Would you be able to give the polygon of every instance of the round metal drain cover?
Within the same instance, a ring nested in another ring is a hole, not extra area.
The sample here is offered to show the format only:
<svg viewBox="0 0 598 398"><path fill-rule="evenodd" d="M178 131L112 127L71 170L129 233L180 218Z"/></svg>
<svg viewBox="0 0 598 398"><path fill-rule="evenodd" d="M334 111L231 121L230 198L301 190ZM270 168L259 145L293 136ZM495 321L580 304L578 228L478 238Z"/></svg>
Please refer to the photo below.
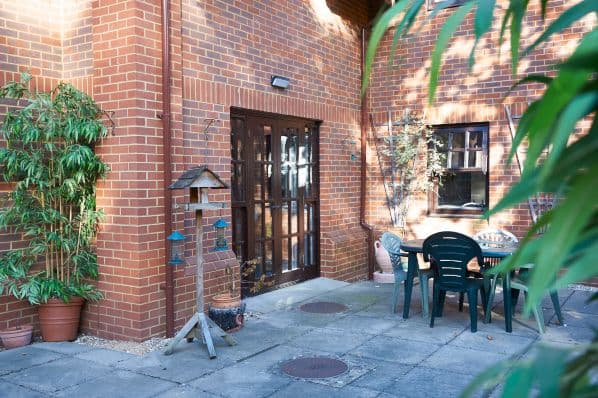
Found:
<svg viewBox="0 0 598 398"><path fill-rule="evenodd" d="M349 308L345 305L333 302L325 302L317 302L307 303L300 306L300 310L308 313L327 314L338 313L346 311Z"/></svg>
<svg viewBox="0 0 598 398"><path fill-rule="evenodd" d="M347 364L342 361L333 358L317 357L306 357L288 361L282 364L282 371L288 375L300 378L327 378L337 376L345 373L348 369Z"/></svg>

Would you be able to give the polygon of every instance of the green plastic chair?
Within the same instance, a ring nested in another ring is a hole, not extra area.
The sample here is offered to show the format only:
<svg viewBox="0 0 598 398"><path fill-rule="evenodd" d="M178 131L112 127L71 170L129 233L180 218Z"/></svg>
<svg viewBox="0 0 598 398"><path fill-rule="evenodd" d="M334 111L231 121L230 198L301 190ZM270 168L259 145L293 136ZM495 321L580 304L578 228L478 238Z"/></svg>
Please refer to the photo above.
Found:
<svg viewBox="0 0 598 398"><path fill-rule="evenodd" d="M408 253L402 253L400 249L401 239L396 235L390 232L387 232L382 235L380 241L389 254L392 262L395 279L394 288L391 302L393 314L397 312L397 308L401 282L405 281L407 274L407 263L402 261L401 262L401 257L408 257ZM429 313L429 305L428 300L429 294L428 281L431 276L431 270L421 269L417 269L418 275L420 281L420 285L422 304L422 309L424 316Z"/></svg>
<svg viewBox="0 0 598 398"><path fill-rule="evenodd" d="M433 295L433 305L431 313L430 328L434 326L435 317L441 317L447 291L467 293L470 312L471 332L475 333L477 329L477 292L481 290L483 308L486 309L486 295L484 291L484 281L480 278L472 277L467 268L468 263L475 258L482 268L485 267L480 246L470 237L456 232L444 231L429 236L423 243L423 251L424 261L430 261L434 272Z"/></svg>
<svg viewBox="0 0 598 398"><path fill-rule="evenodd" d="M473 238L480 246L482 248L515 246L519 243L517 237L508 231L496 229L486 229L475 234ZM495 291L498 280L503 275L495 274L487 282L488 290L487 307L485 311L485 323L491 323L491 311L495 295ZM484 257L485 264L490 267L494 267L500 263L501 259L489 257ZM462 301L460 301L460 306L462 305Z"/></svg>
<svg viewBox="0 0 598 398"><path fill-rule="evenodd" d="M529 277L529 271L535 266L532 264L526 264L519 267L516 275L510 277L510 282L509 286L512 292L507 292L507 294L511 294L512 298L512 305L510 311L506 311L505 317L509 317L509 320L513 315L514 309L518 301L519 291L523 291L526 297L529 289L527 285L527 281ZM539 303L531 309L537 323L539 332L544 334L545 330L545 324L541 306ZM558 321L561 325L565 325L561 310L558 294L556 290L550 291L550 295Z"/></svg>

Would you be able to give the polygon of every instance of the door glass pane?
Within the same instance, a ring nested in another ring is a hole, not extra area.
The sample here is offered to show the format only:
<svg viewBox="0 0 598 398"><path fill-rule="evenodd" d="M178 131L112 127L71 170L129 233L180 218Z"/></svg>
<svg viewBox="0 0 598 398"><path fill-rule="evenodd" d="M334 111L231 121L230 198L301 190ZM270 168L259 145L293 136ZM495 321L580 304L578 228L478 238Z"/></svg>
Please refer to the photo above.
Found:
<svg viewBox="0 0 598 398"><path fill-rule="evenodd" d="M303 258L303 262L304 266L309 266L311 265L310 256L311 240L311 236L310 234L306 234L304 239L303 248L304 255Z"/></svg>
<svg viewBox="0 0 598 398"><path fill-rule="evenodd" d="M281 239L282 243L281 264L282 271L285 272L289 270L289 239L287 238L283 238Z"/></svg>
<svg viewBox="0 0 598 398"><path fill-rule="evenodd" d="M255 168L254 169L254 199L258 201L263 199L262 198L262 189L263 179L262 168L261 164L257 164Z"/></svg>
<svg viewBox="0 0 598 398"><path fill-rule="evenodd" d="M233 250L238 258L244 259L247 254L247 250L245 238L245 218L245 208L232 208L232 219L233 243Z"/></svg>
<svg viewBox="0 0 598 398"><path fill-rule="evenodd" d="M281 209L281 210L282 232L281 230L282 235L287 235L289 232L289 212L288 203L286 202L282 204Z"/></svg>
<svg viewBox="0 0 598 398"><path fill-rule="evenodd" d="M304 232L309 232L310 230L309 222L310 218L310 208L309 204L304 204L304 215L303 220L304 224L303 229L304 227Z"/></svg>
<svg viewBox="0 0 598 398"><path fill-rule="evenodd" d="M265 226L265 238L271 238L272 236L272 226L273 228L272 221L272 210L269 203L265 203L265 221L264 219Z"/></svg>
<svg viewBox="0 0 598 398"><path fill-rule="evenodd" d="M293 236L292 238L291 236L291 269L294 270L298 268L299 261L298 260L298 238L297 236Z"/></svg>
<svg viewBox="0 0 598 398"><path fill-rule="evenodd" d="M290 212L291 210L290 219L290 232L293 233L297 233L298 231L298 226L297 205L297 201L293 201L291 202L290 203L291 207Z"/></svg>
<svg viewBox="0 0 598 398"><path fill-rule="evenodd" d="M232 199L234 201L244 201L245 199L244 195L245 191L244 164L236 162L232 164Z"/></svg>
<svg viewBox="0 0 598 398"><path fill-rule="evenodd" d="M263 232L262 226L263 228L262 217L262 206L260 203L256 203L255 207L254 222L255 227L254 232L256 239L260 239L263 238Z"/></svg>
<svg viewBox="0 0 598 398"><path fill-rule="evenodd" d="M265 240L264 251L264 273L268 276L274 275L273 274L273 259L272 252L273 254L272 242L271 240L267 240L266 242Z"/></svg>

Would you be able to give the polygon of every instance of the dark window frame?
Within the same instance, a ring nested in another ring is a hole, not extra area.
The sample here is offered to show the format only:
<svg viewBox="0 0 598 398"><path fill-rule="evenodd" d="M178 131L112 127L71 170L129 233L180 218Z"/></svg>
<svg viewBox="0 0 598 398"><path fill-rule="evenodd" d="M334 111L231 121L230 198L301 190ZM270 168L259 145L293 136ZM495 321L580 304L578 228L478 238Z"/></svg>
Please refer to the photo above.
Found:
<svg viewBox="0 0 598 398"><path fill-rule="evenodd" d="M430 11L434 9L438 4L446 2L449 3L453 3L451 4L446 6L445 9L456 7L460 6L466 2L468 0L427 0L427 10Z"/></svg>
<svg viewBox="0 0 598 398"><path fill-rule="evenodd" d="M461 173L482 172L485 177L484 181L485 185L485 202L483 207L466 207L456 208L448 206L442 207L439 203L439 187L437 179L434 185L434 189L430 191L428 198L428 214L432 216L453 217L468 217L479 218L488 209L489 195L489 123L464 123L462 124L450 124L433 126L434 134L446 133L453 134L458 134L462 133L468 135L470 130L474 129L482 132L482 149L469 148L469 143L464 137L463 141L464 145L463 148L457 148L449 147L440 149L440 152L446 153L445 166L451 166L452 158L451 154L456 153L464 153L481 152L482 159L480 167L469 167L468 161L469 157L464 155L463 163L463 167L444 167L445 173L449 172L457 174Z"/></svg>

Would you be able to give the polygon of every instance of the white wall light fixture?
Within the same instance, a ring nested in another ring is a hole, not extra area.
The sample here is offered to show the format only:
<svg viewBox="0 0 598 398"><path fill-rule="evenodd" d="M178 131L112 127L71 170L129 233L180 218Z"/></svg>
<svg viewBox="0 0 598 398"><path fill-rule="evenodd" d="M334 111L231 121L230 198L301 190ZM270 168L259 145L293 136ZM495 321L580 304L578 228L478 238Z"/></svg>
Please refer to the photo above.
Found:
<svg viewBox="0 0 598 398"><path fill-rule="evenodd" d="M282 89L287 89L290 83L289 78L284 77L280 76L275 75L271 76L271 85L274 87Z"/></svg>

